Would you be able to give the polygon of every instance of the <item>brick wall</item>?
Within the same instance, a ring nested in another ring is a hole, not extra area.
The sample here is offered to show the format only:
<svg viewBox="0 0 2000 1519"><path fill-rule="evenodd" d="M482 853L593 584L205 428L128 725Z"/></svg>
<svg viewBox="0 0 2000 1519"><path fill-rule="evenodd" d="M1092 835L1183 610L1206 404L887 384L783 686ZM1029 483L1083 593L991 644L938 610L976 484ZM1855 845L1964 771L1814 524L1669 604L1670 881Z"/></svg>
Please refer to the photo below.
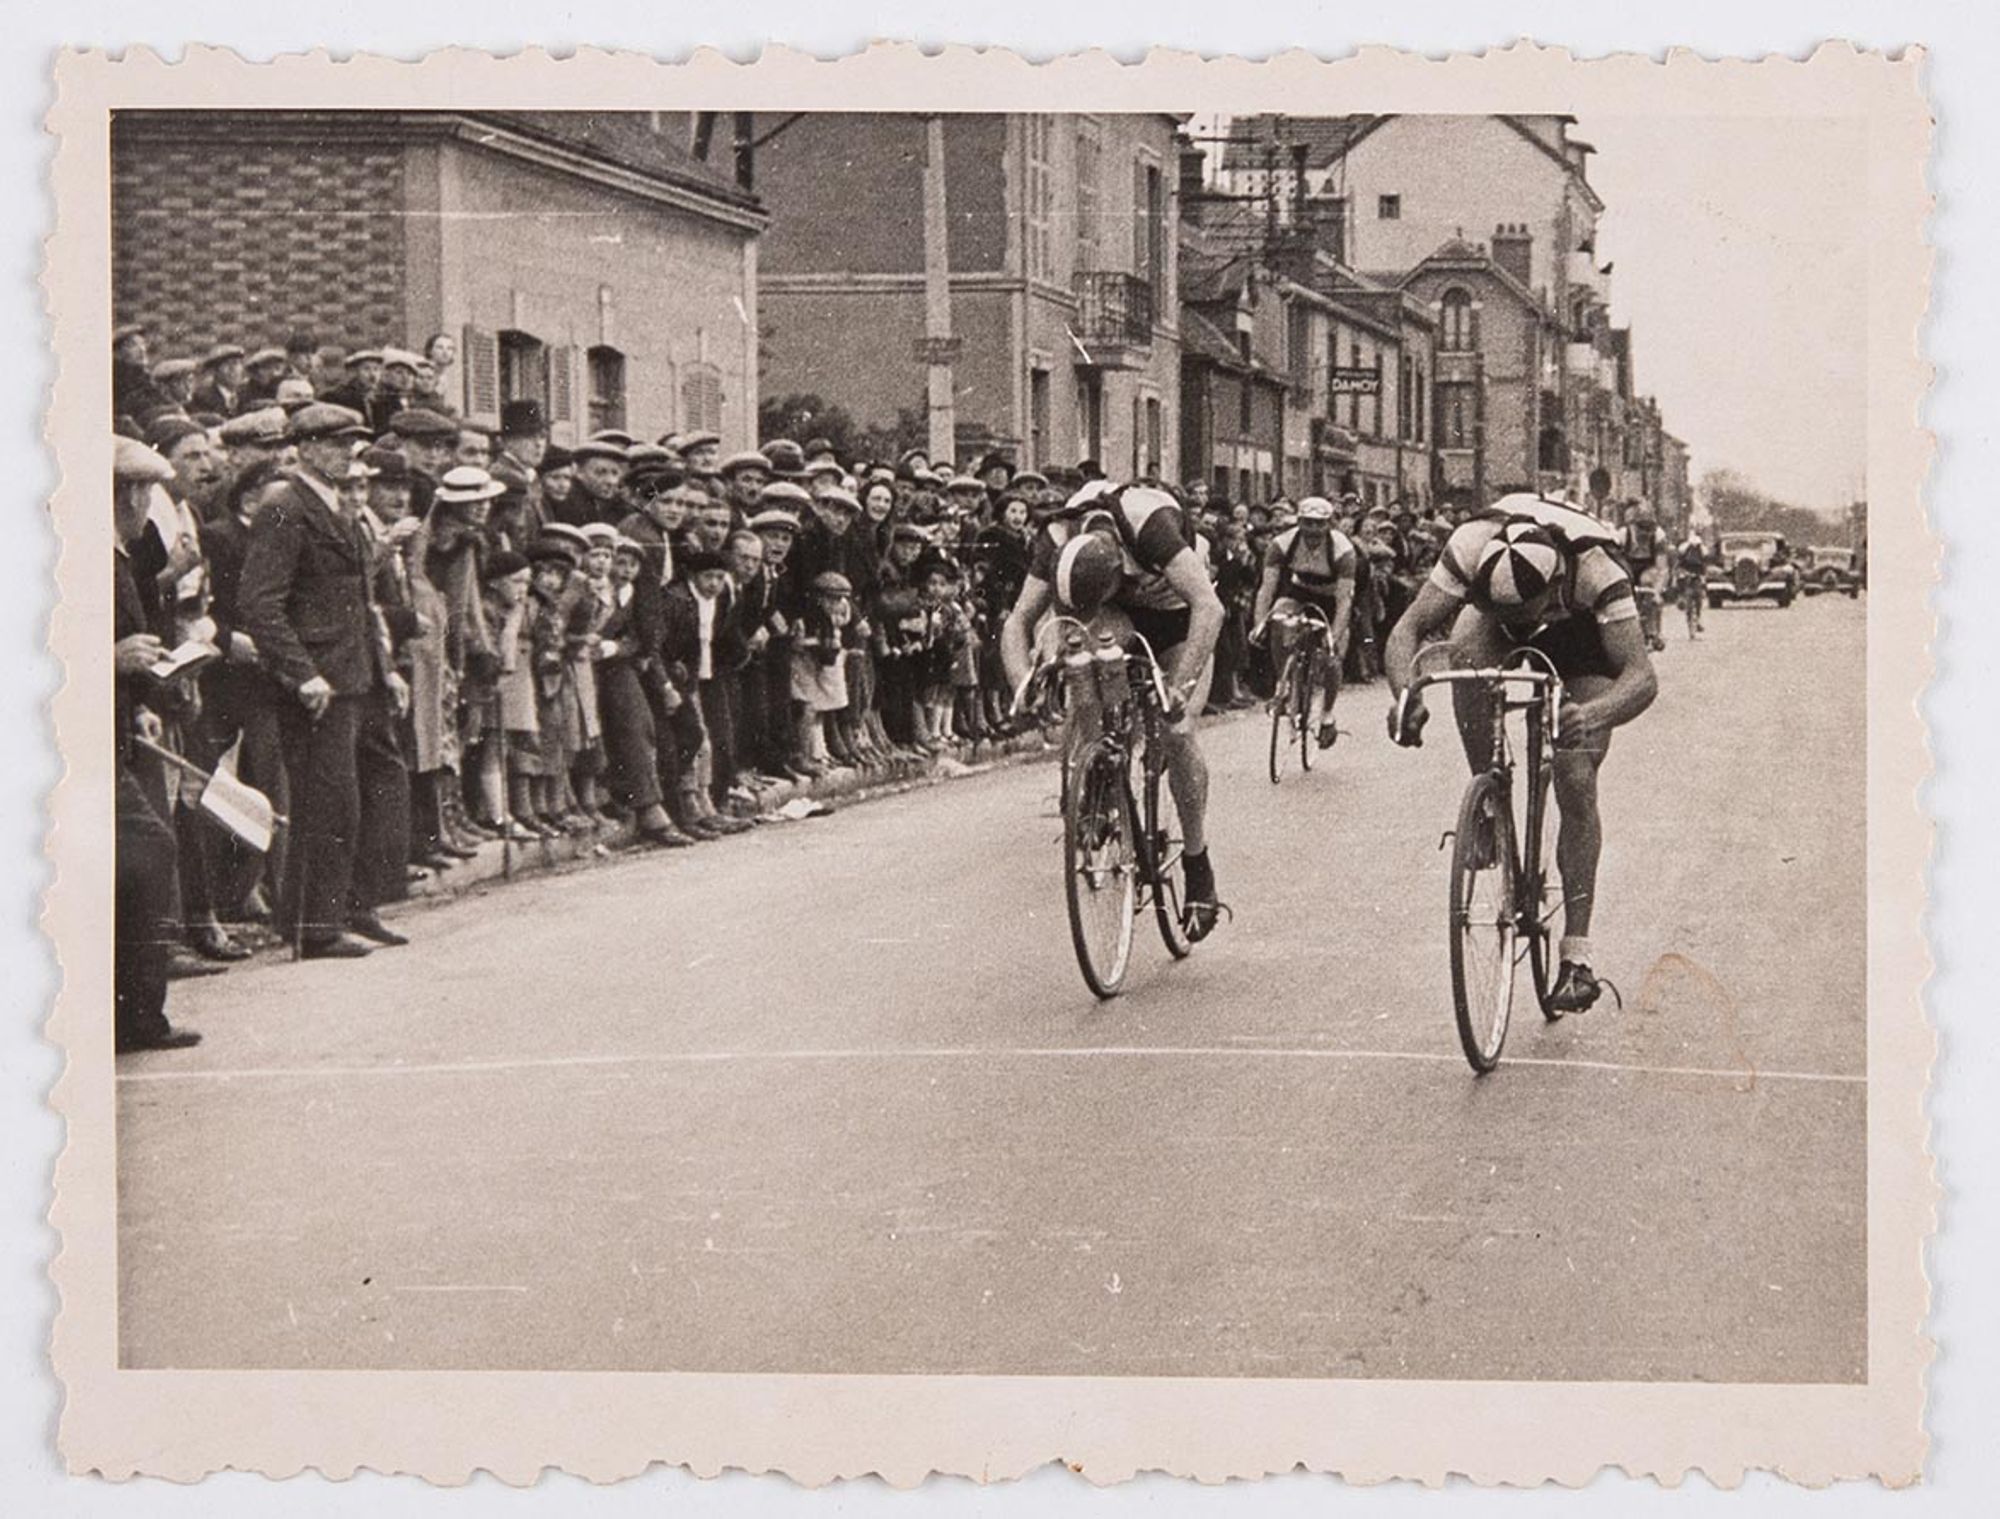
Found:
<svg viewBox="0 0 2000 1519"><path fill-rule="evenodd" d="M404 150L394 142L345 141L269 135L242 113L206 113L198 120L147 113L121 118L114 126L112 153L113 320L147 322L155 358L188 354L225 337L249 347L281 342L296 325L311 325L325 342L351 347L422 341L424 334L405 332Z"/></svg>

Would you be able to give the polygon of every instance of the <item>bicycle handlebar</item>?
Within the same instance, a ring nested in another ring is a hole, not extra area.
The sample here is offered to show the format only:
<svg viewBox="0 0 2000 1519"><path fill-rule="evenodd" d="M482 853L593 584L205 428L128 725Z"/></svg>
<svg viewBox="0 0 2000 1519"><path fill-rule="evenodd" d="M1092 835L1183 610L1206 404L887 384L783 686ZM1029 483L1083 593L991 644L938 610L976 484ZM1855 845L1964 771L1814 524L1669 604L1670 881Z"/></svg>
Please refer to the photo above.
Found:
<svg viewBox="0 0 2000 1519"><path fill-rule="evenodd" d="M1396 732L1403 733L1411 703L1424 688L1439 684L1474 683L1490 686L1516 682L1526 684L1546 694L1550 703L1549 738L1552 743L1560 736L1563 687L1552 661L1541 649L1522 647L1509 657L1522 662L1485 667L1458 668L1416 676L1398 697L1395 712ZM1437 644L1420 651L1415 662L1418 666L1433 649L1449 652L1449 644ZM1536 662L1543 668L1523 667Z"/></svg>

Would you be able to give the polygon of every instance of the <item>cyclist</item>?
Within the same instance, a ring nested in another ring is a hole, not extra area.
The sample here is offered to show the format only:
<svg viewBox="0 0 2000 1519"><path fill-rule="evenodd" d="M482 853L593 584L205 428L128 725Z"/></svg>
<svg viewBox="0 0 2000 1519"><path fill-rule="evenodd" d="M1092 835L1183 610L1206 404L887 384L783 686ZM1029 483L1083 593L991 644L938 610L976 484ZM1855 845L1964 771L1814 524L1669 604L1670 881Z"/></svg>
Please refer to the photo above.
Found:
<svg viewBox="0 0 2000 1519"><path fill-rule="evenodd" d="M1662 594L1666 587L1667 543L1650 508L1640 505L1621 532L1618 553L1633 581L1643 632L1650 648L1661 651L1666 646L1661 631L1662 615Z"/></svg>
<svg viewBox="0 0 2000 1519"><path fill-rule="evenodd" d="M1309 720L1316 729L1319 748L1331 748L1338 733L1325 701L1347 651L1358 564L1355 544L1333 524L1334 506L1325 497L1309 496L1299 502L1297 524L1276 535L1266 549L1249 638L1254 645L1263 642L1272 615L1295 617L1305 605L1315 606L1327 617L1332 639L1332 676L1315 686ZM1274 666L1282 671L1292 635L1286 632L1274 654Z"/></svg>
<svg viewBox="0 0 2000 1519"><path fill-rule="evenodd" d="M1190 531L1179 503L1164 490L1136 484L1118 488L1094 482L1079 491L1037 539L1027 579L1001 633L1001 654L1010 681L1018 688L1031 672L1033 630L1052 604L1101 631L1142 634L1162 666L1170 703L1165 769L1184 835L1183 865L1190 940L1200 940L1213 930L1220 910L1205 831L1208 770L1194 732L1195 715L1206 705L1216 639L1225 615L1206 571L1206 545Z"/></svg>
<svg viewBox="0 0 2000 1519"><path fill-rule="evenodd" d="M1702 625L1702 612L1706 594L1707 552L1701 536L1690 528L1689 536L1677 551L1675 558L1677 586L1687 620L1691 639L1700 632Z"/></svg>
<svg viewBox="0 0 2000 1519"><path fill-rule="evenodd" d="M1550 1002L1566 1012L1587 1010L1601 992L1591 964L1590 932L1602 832L1598 809L1598 776L1613 730L1635 719L1655 700L1657 681L1639 622L1630 578L1612 555L1619 537L1604 524L1569 505L1523 493L1502 498L1454 531L1429 578L1390 635L1384 659L1392 696L1389 730L1397 744L1418 746L1428 715L1419 697L1410 700L1399 731L1396 700L1411 682L1413 662L1422 643L1449 634L1458 665L1489 666L1523 645L1547 655L1564 687L1561 728L1553 764L1553 788L1560 816L1557 863L1565 891L1561 964ZM1453 687L1455 712L1468 762L1476 772L1491 763L1489 694L1461 683Z"/></svg>

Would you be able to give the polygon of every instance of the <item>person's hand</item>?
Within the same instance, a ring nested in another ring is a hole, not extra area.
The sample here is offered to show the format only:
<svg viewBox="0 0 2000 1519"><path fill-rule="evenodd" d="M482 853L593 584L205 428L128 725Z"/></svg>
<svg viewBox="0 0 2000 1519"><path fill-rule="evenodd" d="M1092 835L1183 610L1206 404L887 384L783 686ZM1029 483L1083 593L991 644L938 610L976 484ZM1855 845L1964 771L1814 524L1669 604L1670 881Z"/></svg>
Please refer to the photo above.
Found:
<svg viewBox="0 0 2000 1519"><path fill-rule="evenodd" d="M256 644L250 636L240 632L232 631L229 636L227 657L230 662L245 664L253 664L257 662L259 654Z"/></svg>
<svg viewBox="0 0 2000 1519"><path fill-rule="evenodd" d="M761 652L769 642L771 636L769 630L764 628L758 628L747 641L748 648L753 654Z"/></svg>
<svg viewBox="0 0 2000 1519"><path fill-rule="evenodd" d="M137 633L118 640L114 648L114 671L119 676L128 676L146 673L152 665L165 657L167 651L159 639L151 633Z"/></svg>
<svg viewBox="0 0 2000 1519"><path fill-rule="evenodd" d="M1429 719L1429 711L1419 696L1410 695L1406 700L1400 700L1392 705L1388 715L1388 732L1394 742L1405 747L1422 747L1423 731Z"/></svg>
<svg viewBox="0 0 2000 1519"><path fill-rule="evenodd" d="M855 620L854 627L858 635L864 637L868 636L871 630L871 625L866 617Z"/></svg>
<svg viewBox="0 0 2000 1519"><path fill-rule="evenodd" d="M662 701L662 707L665 712L672 713L678 710L683 703L683 697L677 688L669 682L665 686Z"/></svg>
<svg viewBox="0 0 2000 1519"><path fill-rule="evenodd" d="M594 657L599 660L606 660L616 657L620 651L620 644L615 640L599 638L597 642Z"/></svg>
<svg viewBox="0 0 2000 1519"><path fill-rule="evenodd" d="M323 715L330 705L333 695L332 687L323 677L315 675L301 684L297 689L298 697L315 719Z"/></svg>
<svg viewBox="0 0 2000 1519"><path fill-rule="evenodd" d="M782 613L774 610L771 615L770 622L772 629L776 636L783 637L789 632L790 628L788 620Z"/></svg>
<svg viewBox="0 0 2000 1519"><path fill-rule="evenodd" d="M169 551L166 567L174 578L178 578L200 565L203 558L192 534L182 533Z"/></svg>
<svg viewBox="0 0 2000 1519"><path fill-rule="evenodd" d="M411 692L408 683L399 672L391 671L385 675L384 684L390 696L393 710L398 718L407 714L411 701Z"/></svg>
<svg viewBox="0 0 2000 1519"><path fill-rule="evenodd" d="M416 611L413 615L416 637L426 637L433 629L434 625L432 621L426 614Z"/></svg>
<svg viewBox="0 0 2000 1519"><path fill-rule="evenodd" d="M1580 701L1561 705L1556 747L1561 751L1601 752L1605 746L1609 725L1604 722L1598 708L1593 702Z"/></svg>
<svg viewBox="0 0 2000 1519"><path fill-rule="evenodd" d="M417 534L422 528L422 520L414 516L408 516L398 520L388 527L386 537L390 545L401 545Z"/></svg>
<svg viewBox="0 0 2000 1519"><path fill-rule="evenodd" d="M161 718L153 711L144 707L136 709L134 727L138 736L154 744L160 744L164 738L164 728Z"/></svg>
<svg viewBox="0 0 2000 1519"><path fill-rule="evenodd" d="M1268 635L1269 618L1256 622L1249 630L1247 634L1247 641L1253 646L1261 648Z"/></svg>

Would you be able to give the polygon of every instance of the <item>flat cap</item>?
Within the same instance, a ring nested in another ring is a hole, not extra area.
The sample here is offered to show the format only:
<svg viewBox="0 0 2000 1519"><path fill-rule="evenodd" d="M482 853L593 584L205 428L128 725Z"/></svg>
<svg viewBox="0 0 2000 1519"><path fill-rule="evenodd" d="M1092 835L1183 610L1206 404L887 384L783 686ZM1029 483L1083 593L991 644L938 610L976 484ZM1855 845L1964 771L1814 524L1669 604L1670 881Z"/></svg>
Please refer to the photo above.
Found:
<svg viewBox="0 0 2000 1519"><path fill-rule="evenodd" d="M375 473L376 477L391 485L407 484L412 477L408 460L402 453L394 449L378 445L367 449L359 456Z"/></svg>
<svg viewBox="0 0 2000 1519"><path fill-rule="evenodd" d="M628 462L628 447L614 442L593 437L577 445L571 452L571 461L579 464L593 458L610 458L622 464Z"/></svg>
<svg viewBox="0 0 2000 1519"><path fill-rule="evenodd" d="M345 407L325 402L315 401L300 408L290 418L291 437L300 440L320 440L370 436L362 414Z"/></svg>
<svg viewBox="0 0 2000 1519"><path fill-rule="evenodd" d="M749 518L748 525L753 531L780 530L796 532L800 525L800 519L793 513L774 506L760 511Z"/></svg>
<svg viewBox="0 0 2000 1519"><path fill-rule="evenodd" d="M282 410L290 412L313 401L316 393L311 381L299 376L288 376L280 381L273 397Z"/></svg>
<svg viewBox="0 0 2000 1519"><path fill-rule="evenodd" d="M757 499L759 507L776 507L787 510L801 509L810 506L813 498L806 490L791 481L775 481L765 486L759 491Z"/></svg>
<svg viewBox="0 0 2000 1519"><path fill-rule="evenodd" d="M529 560L517 552L503 549L491 555L484 564L483 579L489 581L504 579L529 568Z"/></svg>
<svg viewBox="0 0 2000 1519"><path fill-rule="evenodd" d="M150 371L151 378L157 382L192 375L198 368L196 361L186 358L169 358L154 364Z"/></svg>
<svg viewBox="0 0 2000 1519"><path fill-rule="evenodd" d="M840 507L852 513L857 513L861 510L860 503L852 493L839 487L834 487L819 492L814 499L818 504L828 504Z"/></svg>
<svg viewBox="0 0 2000 1519"><path fill-rule="evenodd" d="M771 470L793 476L804 472L805 466L805 452L796 441L780 438L765 443L761 450Z"/></svg>
<svg viewBox="0 0 2000 1519"><path fill-rule="evenodd" d="M435 411L420 407L407 407L395 413L389 421L389 431L402 438L416 440L455 439L460 431L460 423Z"/></svg>
<svg viewBox="0 0 2000 1519"><path fill-rule="evenodd" d="M227 446L272 446L284 444L289 435L289 419L282 406L272 405L240 414L225 421L218 430L221 441Z"/></svg>
<svg viewBox="0 0 2000 1519"><path fill-rule="evenodd" d="M186 438L199 434L205 435L206 429L191 418L181 413L167 413L150 422L145 429L145 437L148 445L163 455L170 455L173 449Z"/></svg>
<svg viewBox="0 0 2000 1519"><path fill-rule="evenodd" d="M721 462L718 472L726 478L746 469L755 469L767 475L772 472L772 463L762 451L748 450L730 455Z"/></svg>
<svg viewBox="0 0 2000 1519"><path fill-rule="evenodd" d="M630 433L620 429L602 429L591 434L587 441L595 443L610 443L622 449L630 449L638 440Z"/></svg>
<svg viewBox="0 0 2000 1519"><path fill-rule="evenodd" d="M588 523L576 530L591 548L615 546L620 536L616 527L608 523L599 521ZM562 524L548 524L542 531L547 532Z"/></svg>
<svg viewBox="0 0 2000 1519"><path fill-rule="evenodd" d="M550 522L543 525L537 537L537 542L556 541L567 545L579 555L589 547L589 537L583 529L560 522ZM591 524L612 531L608 524Z"/></svg>
<svg viewBox="0 0 2000 1519"><path fill-rule="evenodd" d="M230 360L244 357L245 351L241 346L231 343L222 343L211 348L202 358L200 362L201 367L206 368Z"/></svg>
<svg viewBox="0 0 2000 1519"><path fill-rule="evenodd" d="M120 435L114 437L114 478L118 480L163 483L174 479L175 472L171 464L151 448L132 439Z"/></svg>
<svg viewBox="0 0 2000 1519"><path fill-rule="evenodd" d="M676 445L683 453L702 447L719 446L722 440L718 433L700 431L677 436Z"/></svg>
<svg viewBox="0 0 2000 1519"><path fill-rule="evenodd" d="M149 331L148 327L144 324L135 322L118 325L113 329L112 340L114 345L121 342L130 337L146 335Z"/></svg>
<svg viewBox="0 0 2000 1519"><path fill-rule="evenodd" d="M381 358L385 368L398 366L407 368L415 374L425 361L417 354L402 348L389 347L382 350Z"/></svg>
<svg viewBox="0 0 2000 1519"><path fill-rule="evenodd" d="M266 346L249 354L246 361L247 366L253 368L274 363L283 364L288 362L288 357L283 349L273 346Z"/></svg>
<svg viewBox="0 0 2000 1519"><path fill-rule="evenodd" d="M381 363L384 356L382 350L376 349L362 349L349 353L345 359L346 366L352 368L363 363L370 362Z"/></svg>

